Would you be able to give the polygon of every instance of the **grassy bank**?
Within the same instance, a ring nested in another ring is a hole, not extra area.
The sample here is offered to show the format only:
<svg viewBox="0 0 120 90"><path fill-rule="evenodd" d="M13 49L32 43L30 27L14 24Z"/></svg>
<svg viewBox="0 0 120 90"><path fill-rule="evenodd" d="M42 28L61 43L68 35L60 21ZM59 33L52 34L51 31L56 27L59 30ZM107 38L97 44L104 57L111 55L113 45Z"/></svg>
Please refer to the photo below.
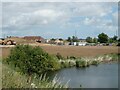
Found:
<svg viewBox="0 0 120 90"><path fill-rule="evenodd" d="M55 88L65 88L68 86L66 85L61 85L59 81L56 77L51 81L49 81L45 74L41 74L48 71L52 71L59 70L60 68L60 64L58 63L58 59L54 56L50 55L42 50L40 47L34 47L27 45L17 45L16 47L12 49L10 54L7 58L2 61L2 72L3 70L2 77L2 87L5 88L49 88L53 90Z"/></svg>
<svg viewBox="0 0 120 90"><path fill-rule="evenodd" d="M61 64L63 68L64 66L64 68L73 66L80 67L87 67L91 65L97 65L101 63L107 63L115 61L116 63L118 60L119 57L120 59L120 54L104 54L106 55L101 55L94 57L84 57L72 59L61 60L59 61Z"/></svg>
<svg viewBox="0 0 120 90"><path fill-rule="evenodd" d="M44 73L44 75L40 75L44 72L51 71L51 72L57 70L68 67L74 67L72 66L81 67L87 67L91 65L98 65L99 63L106 62L117 61L118 59L118 55L116 54L109 54L93 57L85 57L77 58L73 56L66 58L65 58L60 54L58 53L56 56L54 55L49 54L42 49L43 48L38 47L34 47L27 45L19 45L12 49L12 50L9 56L4 60L3 59L3 63L2 72L3 70L2 79L2 84L3 88L51 88L52 90L55 88L67 88L67 85L64 85L64 86L60 84L59 80L56 79L56 77L51 81L50 82Z"/></svg>
<svg viewBox="0 0 120 90"><path fill-rule="evenodd" d="M2 88L49 88L50 90L54 90L56 88L67 88L67 82L64 86L60 84L60 83L56 77L51 81L48 81L48 79L44 73L44 75L40 75L39 77L36 75L32 75L31 80L30 84L29 82L28 84L28 81L27 81L29 77L27 76L29 75L23 74L20 72L15 71L12 67L11 69L11 66L8 65L3 63L2 66L2 72L3 70L2 75Z"/></svg>

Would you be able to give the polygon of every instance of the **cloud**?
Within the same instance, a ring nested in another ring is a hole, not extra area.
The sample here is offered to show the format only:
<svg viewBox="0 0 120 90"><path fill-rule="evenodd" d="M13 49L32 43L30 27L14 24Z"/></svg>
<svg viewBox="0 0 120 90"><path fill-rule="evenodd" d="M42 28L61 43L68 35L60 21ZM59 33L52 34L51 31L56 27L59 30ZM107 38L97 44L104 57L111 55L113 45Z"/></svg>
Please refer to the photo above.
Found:
<svg viewBox="0 0 120 90"><path fill-rule="evenodd" d="M112 14L113 15L113 21L115 25L118 25L118 15L120 15L118 12L116 12ZM119 17L120 17L120 16Z"/></svg>
<svg viewBox="0 0 120 90"><path fill-rule="evenodd" d="M78 15L81 16L101 16L101 17L106 15L110 13L112 10L110 6L108 7L107 7L102 3L93 3L89 2L87 3L83 3L76 5L80 7L75 8L75 10L73 12Z"/></svg>
<svg viewBox="0 0 120 90"><path fill-rule="evenodd" d="M98 26L112 26L113 24L112 20L108 19L102 19L93 17L91 18L85 18L83 22L84 22L85 25L89 25Z"/></svg>
<svg viewBox="0 0 120 90"><path fill-rule="evenodd" d="M56 29L59 28L64 31L67 28L72 29L81 28L82 24L85 27L91 26L95 26L96 28L96 29L105 27L104 28L104 30L108 28L110 30L111 30L110 27L114 28L113 24L114 25L115 24L113 21L115 21L116 23L117 18L117 10L115 14L115 12L113 8L117 6L117 3L111 4L113 3L106 3L88 2L80 2L82 3L74 2L65 3L63 2L59 3L55 2L37 2L32 3L28 2L18 2L20 3L12 2L4 2L3 5L3 30L10 31L8 30L13 30L13 33L17 33L18 30L28 30L32 29L35 30L34 28L37 27L37 28L42 30L46 30L46 28L53 27L52 29ZM115 19L112 21L112 16ZM16 31L16 32L14 31L15 29ZM24 32L26 31L22 31ZM47 37L47 34L46 35Z"/></svg>

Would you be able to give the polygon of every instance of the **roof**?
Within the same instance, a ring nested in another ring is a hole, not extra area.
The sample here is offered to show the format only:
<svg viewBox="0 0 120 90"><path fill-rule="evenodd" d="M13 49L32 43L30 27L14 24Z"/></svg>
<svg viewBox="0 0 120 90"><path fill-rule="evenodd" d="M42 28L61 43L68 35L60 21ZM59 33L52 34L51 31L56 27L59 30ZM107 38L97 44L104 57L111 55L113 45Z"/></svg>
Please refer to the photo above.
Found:
<svg viewBox="0 0 120 90"><path fill-rule="evenodd" d="M33 40L40 39L42 40L45 39L40 36L25 36L24 39Z"/></svg>

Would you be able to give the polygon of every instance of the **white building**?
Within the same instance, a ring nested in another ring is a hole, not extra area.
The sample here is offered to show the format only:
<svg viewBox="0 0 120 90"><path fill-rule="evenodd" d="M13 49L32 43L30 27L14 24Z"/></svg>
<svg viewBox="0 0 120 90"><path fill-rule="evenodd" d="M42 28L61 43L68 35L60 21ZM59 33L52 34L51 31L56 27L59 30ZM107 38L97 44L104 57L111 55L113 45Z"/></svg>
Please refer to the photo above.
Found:
<svg viewBox="0 0 120 90"><path fill-rule="evenodd" d="M78 46L85 46L87 43L88 42L78 42Z"/></svg>

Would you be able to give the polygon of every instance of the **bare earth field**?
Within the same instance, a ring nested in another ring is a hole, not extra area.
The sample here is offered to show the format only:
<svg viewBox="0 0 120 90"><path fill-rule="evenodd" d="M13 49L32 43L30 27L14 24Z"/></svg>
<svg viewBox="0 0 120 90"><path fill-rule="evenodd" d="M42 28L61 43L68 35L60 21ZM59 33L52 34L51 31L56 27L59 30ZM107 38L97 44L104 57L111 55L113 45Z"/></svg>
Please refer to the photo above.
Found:
<svg viewBox="0 0 120 90"><path fill-rule="evenodd" d="M39 44L40 47L44 49L44 50L50 54L55 54L59 53L63 56L65 57L70 56L74 56L78 57L85 56L93 56L106 54L113 53L118 53L118 47L114 46L61 46L47 45ZM10 53L10 49L14 47L0 47L0 51L2 48L1 56L2 54L3 58L8 56Z"/></svg>

